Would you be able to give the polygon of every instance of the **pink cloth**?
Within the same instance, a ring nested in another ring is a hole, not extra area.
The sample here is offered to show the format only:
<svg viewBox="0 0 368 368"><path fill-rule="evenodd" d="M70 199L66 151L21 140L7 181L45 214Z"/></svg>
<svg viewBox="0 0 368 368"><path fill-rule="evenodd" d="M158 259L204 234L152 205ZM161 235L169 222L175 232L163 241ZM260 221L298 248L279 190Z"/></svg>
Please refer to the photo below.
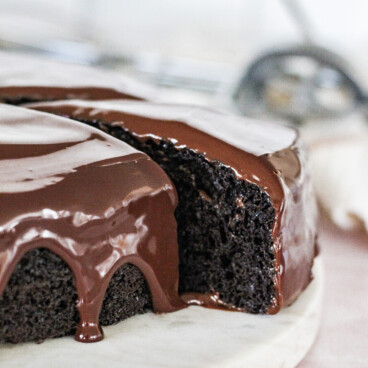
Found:
<svg viewBox="0 0 368 368"><path fill-rule="evenodd" d="M326 220L321 220L319 241L324 268L325 279L324 300L321 324L319 334L314 345L303 361L299 364L297 368L345 368L368 367L368 237L366 233L347 233L337 228Z"/></svg>

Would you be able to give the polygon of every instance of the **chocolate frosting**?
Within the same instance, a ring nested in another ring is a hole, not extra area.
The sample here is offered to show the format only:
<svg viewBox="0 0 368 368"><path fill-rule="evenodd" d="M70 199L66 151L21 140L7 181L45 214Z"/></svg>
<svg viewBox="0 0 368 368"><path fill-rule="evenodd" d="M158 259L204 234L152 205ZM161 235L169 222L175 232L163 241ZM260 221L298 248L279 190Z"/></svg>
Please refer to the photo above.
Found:
<svg viewBox="0 0 368 368"><path fill-rule="evenodd" d="M145 277L151 292L153 307L156 312L172 312L185 306L178 296L178 253L176 227L174 213L177 203L176 191L170 180L158 165L146 155L111 137L84 124L26 109L4 105L0 106L0 295L3 291L16 265L25 253L35 248L47 248L57 254L68 264L74 275L78 298L77 306L80 314L80 321L75 338L84 342L100 341L104 335L98 322L99 314L107 287L115 271L126 262L138 267Z"/></svg>
<svg viewBox="0 0 368 368"><path fill-rule="evenodd" d="M268 312L275 313L283 306L291 304L312 279L311 270L315 253L316 227L316 209L314 197L307 167L305 151L300 142L298 134L294 129L275 124L232 116L227 114L193 106L156 104L145 102L121 101L65 101L31 105L32 108L83 120L95 120L121 126L128 130L137 138L143 140L152 139L156 140L169 139L179 148L184 146L205 154L208 160L217 160L233 169L238 178L256 184L269 195L276 212L273 230L273 236L276 259L275 300ZM194 304L213 306L216 302L220 308L224 306L215 296L198 301L199 295L192 295L184 298Z"/></svg>
<svg viewBox="0 0 368 368"><path fill-rule="evenodd" d="M76 98L83 99L99 100L108 99L144 99L151 98L152 91L147 87L118 73L80 65L59 62L23 54L0 52L0 100L7 102L17 103L20 101L45 101Z"/></svg>

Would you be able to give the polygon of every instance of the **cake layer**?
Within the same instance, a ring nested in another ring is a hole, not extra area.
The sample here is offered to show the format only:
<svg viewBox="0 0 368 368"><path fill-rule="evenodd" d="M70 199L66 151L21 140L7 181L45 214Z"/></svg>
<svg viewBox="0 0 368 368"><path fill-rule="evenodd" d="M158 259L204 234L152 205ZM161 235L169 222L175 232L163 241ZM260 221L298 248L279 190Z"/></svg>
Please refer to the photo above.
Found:
<svg viewBox="0 0 368 368"><path fill-rule="evenodd" d="M116 271L125 264L135 265L144 276L150 290L153 307L156 312L167 312L179 309L184 305L178 296L178 255L176 225L174 213L177 202L176 192L170 180L158 165L146 155L104 133L80 123L50 115L17 107L0 105L0 248L0 294L11 295L5 289L10 278L17 265L26 254L34 249L45 248L62 258L73 273L78 300L77 305L80 317L76 338L81 341L97 341L102 338L102 331L99 325L100 310L110 281ZM50 290L57 295L61 290Z"/></svg>
<svg viewBox="0 0 368 368"><path fill-rule="evenodd" d="M18 343L28 341L42 342L44 339L71 335L75 334L80 319L77 307L78 298L75 287L75 283L72 271L60 257L47 249L33 249L25 254L15 268L0 299L0 342ZM135 315L144 313L152 309L150 293L143 275L138 268L130 264L125 264L115 272L106 291L99 318L100 325L105 326L113 324Z"/></svg>
<svg viewBox="0 0 368 368"><path fill-rule="evenodd" d="M84 99L139 99L146 99L151 95L149 88L131 79L120 74L95 68L75 64L65 63L50 60L25 54L12 53L6 52L0 52L0 101L13 104L36 101L45 101L75 98Z"/></svg>
<svg viewBox="0 0 368 368"><path fill-rule="evenodd" d="M185 297L189 303L208 304L257 312L276 313L282 306L291 304L311 280L311 270L315 253L315 227L316 215L314 198L306 165L305 153L295 130L275 124L235 117L227 114L191 106L167 105L144 102L114 101L65 101L31 105L31 108L62 115L91 124L147 153L163 167L174 182L179 194L179 206L176 211L179 233L180 265L180 291L188 293ZM205 292L211 294L205 298L199 294Z"/></svg>

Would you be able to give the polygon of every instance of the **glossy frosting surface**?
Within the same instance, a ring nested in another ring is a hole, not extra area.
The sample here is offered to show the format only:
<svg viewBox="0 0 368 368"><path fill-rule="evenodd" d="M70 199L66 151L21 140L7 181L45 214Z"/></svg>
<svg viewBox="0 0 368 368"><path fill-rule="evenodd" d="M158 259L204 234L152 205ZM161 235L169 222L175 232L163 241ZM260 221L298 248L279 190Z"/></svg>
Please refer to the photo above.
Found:
<svg viewBox="0 0 368 368"><path fill-rule="evenodd" d="M275 124L237 117L224 113L192 106L181 105L157 104L146 102L120 101L65 101L32 105L33 108L88 121L98 121L123 127L129 131L137 138L143 140L151 139L158 140L162 138L171 140L178 148L185 146L205 154L208 160L218 160L233 169L239 178L258 185L269 195L276 212L273 233L277 275L274 305L269 309L269 313L275 313L284 305L290 304L311 281L311 270L315 253L316 225L316 208L307 166L305 151L299 140L298 133L293 129Z"/></svg>
<svg viewBox="0 0 368 368"><path fill-rule="evenodd" d="M70 101L67 105L73 105L81 108L92 109L89 114L93 116L108 110L152 119L154 121L167 121L172 122L171 125L175 125L175 129L179 129L184 124L199 130L242 150L258 156L275 152L288 148L297 140L297 133L294 129L269 122L252 119L247 119L228 114L228 113L196 106L188 105L151 103L147 102L143 103L139 102L113 100L115 101L95 101L92 103L89 101ZM62 102L49 103L49 106L65 105L67 104ZM156 124L153 122L150 127L153 131L151 135L155 134ZM138 131L138 134L147 134L142 127L142 131ZM137 128L140 128L137 122Z"/></svg>
<svg viewBox="0 0 368 368"><path fill-rule="evenodd" d="M79 341L91 342L100 340L103 336L98 319L105 292L113 273L126 262L138 267L144 275L149 286L155 311L167 312L176 310L184 306L177 294L178 280L178 254L176 228L174 213L177 202L176 192L171 182L161 168L146 155L115 139L84 124L34 111L0 104L0 293L3 291L14 268L25 253L34 248L48 248L63 258L73 272L78 296L78 307L81 319L76 336Z"/></svg>

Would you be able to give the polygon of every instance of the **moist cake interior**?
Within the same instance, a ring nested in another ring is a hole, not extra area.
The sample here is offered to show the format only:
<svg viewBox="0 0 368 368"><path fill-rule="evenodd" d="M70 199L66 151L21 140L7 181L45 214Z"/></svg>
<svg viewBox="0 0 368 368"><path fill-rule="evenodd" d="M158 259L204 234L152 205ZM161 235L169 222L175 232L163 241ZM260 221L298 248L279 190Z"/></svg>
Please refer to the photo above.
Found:
<svg viewBox="0 0 368 368"><path fill-rule="evenodd" d="M118 126L114 126L97 121L81 121L96 127L146 153L163 168L173 182L178 192L179 202L175 215L178 225L178 237L180 260L180 270L179 293L197 293L216 294L229 307L244 310L251 313L266 313L274 303L275 289L275 253L272 237L272 230L275 212L268 195L256 185L237 179L233 170L217 161L208 161L204 155L187 148L176 148L171 141L162 139L158 141L151 140L139 141L130 131Z"/></svg>

